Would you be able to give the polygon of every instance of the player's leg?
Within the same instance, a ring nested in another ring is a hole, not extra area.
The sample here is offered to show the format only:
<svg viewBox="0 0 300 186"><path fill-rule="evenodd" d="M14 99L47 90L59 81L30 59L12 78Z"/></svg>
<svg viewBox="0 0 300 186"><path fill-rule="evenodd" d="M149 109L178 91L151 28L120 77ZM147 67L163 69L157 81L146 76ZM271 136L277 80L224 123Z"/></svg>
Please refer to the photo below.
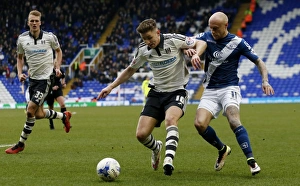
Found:
<svg viewBox="0 0 300 186"><path fill-rule="evenodd" d="M250 170L253 175L254 175L260 172L260 168L257 164L255 160L253 155L251 146L249 136L245 127L241 124L240 117L240 113L239 108L241 99L240 90L238 87L232 87L231 86L230 91L227 95L228 99L224 100L224 105L226 105L224 109L225 110L225 114L232 130L235 133L236 139L247 160L247 164L250 166Z"/></svg>
<svg viewBox="0 0 300 186"><path fill-rule="evenodd" d="M206 141L213 146L218 149L218 155L214 168L218 171L222 169L225 163L225 161L226 157L230 154L231 150L229 146L225 145L219 138L216 133L214 129L210 126L209 125L212 119L217 117L219 113L222 109L221 105L219 104L218 103L219 98L217 94L214 93L217 91L211 90L205 90L203 95L198 106L194 123L195 128L202 137Z"/></svg>
<svg viewBox="0 0 300 186"><path fill-rule="evenodd" d="M226 145L220 140L215 131L209 124L213 116L212 115L209 111L203 108L198 108L197 112L196 113L195 123L194 124L198 132L202 137L203 139L213 146L218 149L218 156L216 162L214 166L215 170L220 171L223 167L224 166L226 157L230 154L231 150L229 146Z"/></svg>
<svg viewBox="0 0 300 186"><path fill-rule="evenodd" d="M60 106L61 110L61 112L63 112L67 111L65 104L65 101L63 96L58 96L56 99L56 100Z"/></svg>
<svg viewBox="0 0 300 186"><path fill-rule="evenodd" d="M152 150L151 161L152 168L155 170L159 169L158 168L159 163L160 159L160 153L163 145L161 141L155 139L153 135L152 136L152 132L157 123L157 121L156 119L149 116L147 116L141 115L139 119L139 120L136 131L136 136L139 142L143 144L143 145L151 150Z"/></svg>
<svg viewBox="0 0 300 186"><path fill-rule="evenodd" d="M56 100L60 106L61 109L59 110L63 113L65 113L65 114L70 116L71 118L71 112L67 111L64 101L65 101L63 95L62 89L60 88L58 89L57 90L53 92L53 95ZM65 123L65 129L67 133L68 126L67 128ZM70 128L72 126L69 126L69 130Z"/></svg>
<svg viewBox="0 0 300 186"><path fill-rule="evenodd" d="M178 90L173 92L163 95L165 96L160 99L165 101L162 103L164 104L166 132L167 132L166 137L166 142L165 146L166 150L165 153L165 157L163 166L164 170L164 174L169 176L173 174L172 173L174 169L173 161L175 157L176 151L178 146L179 138L178 122L180 118L184 115L188 98L188 94L186 90Z"/></svg>
<svg viewBox="0 0 300 186"><path fill-rule="evenodd" d="M154 170L157 170L159 165L160 159L161 150L163 145L161 141L155 139L155 138L152 134L154 127L160 127L161 122L164 120L164 111L160 107L159 97L156 92L152 91L151 91L150 95L147 100L140 117L136 131L136 136L139 142L143 144L143 145L151 150L152 150L151 157L151 165Z"/></svg>
<svg viewBox="0 0 300 186"><path fill-rule="evenodd" d="M53 110L48 109L44 109L40 108L35 114L36 119L41 119L45 118L50 119L61 119L63 124L64 124L64 129L67 134L71 128L70 119L72 115L71 113L67 111L63 113L61 112L57 112ZM50 80L35 80L38 84L38 85L35 90L38 95L35 95L32 99L32 101L39 105L42 105L44 102L48 94L49 94L50 86L51 83ZM56 96L54 95L53 95L54 97Z"/></svg>
<svg viewBox="0 0 300 186"><path fill-rule="evenodd" d="M34 103L35 102L29 101L27 105L27 106L26 112L27 118L20 136L20 138L17 144L10 148L6 149L6 153L9 154L15 154L20 152L24 150L25 146L25 143L27 139L31 133L36 120L35 115L35 113L39 106Z"/></svg>
<svg viewBox="0 0 300 186"><path fill-rule="evenodd" d="M67 134L71 128L70 119L72 115L71 113L67 111L63 113L48 109L39 109L37 113L36 114L36 119L41 119L45 118L50 119L61 119L63 124L64 124L64 129Z"/></svg>
<svg viewBox="0 0 300 186"><path fill-rule="evenodd" d="M49 110L53 110L54 108L54 98L52 93L51 93L47 96L47 100L48 108ZM54 126L53 119L49 119L49 124L50 130L54 130Z"/></svg>
<svg viewBox="0 0 300 186"><path fill-rule="evenodd" d="M15 154L24 150L25 144L25 142L30 134L31 134L33 126L34 126L36 118L36 113L40 105L44 102L45 96L44 92L48 87L50 85L47 80L42 81L30 79L29 96L29 100L30 100L27 105L26 114L27 117L18 143L12 147L7 149L6 148L6 153L9 154ZM40 91L43 90L45 90L44 91Z"/></svg>
<svg viewBox="0 0 300 186"><path fill-rule="evenodd" d="M166 142L165 147L166 149L165 153L165 157L163 166L164 168L164 174L169 176L173 174L172 173L174 169L173 161L175 157L176 151L178 147L179 138L178 121L181 117L183 113L182 109L176 106L171 106L166 112L166 117L165 122L167 135L166 133Z"/></svg>

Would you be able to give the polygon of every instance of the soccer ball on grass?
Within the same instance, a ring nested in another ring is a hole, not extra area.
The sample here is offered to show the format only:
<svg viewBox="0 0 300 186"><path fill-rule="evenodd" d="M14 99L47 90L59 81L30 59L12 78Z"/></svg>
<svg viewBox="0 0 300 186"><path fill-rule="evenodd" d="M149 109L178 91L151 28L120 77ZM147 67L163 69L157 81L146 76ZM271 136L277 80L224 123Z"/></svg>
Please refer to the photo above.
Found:
<svg viewBox="0 0 300 186"><path fill-rule="evenodd" d="M114 181L120 174L121 169L120 165L117 160L116 160L112 158L104 158L98 163L96 168L98 176L103 180L106 181Z"/></svg>

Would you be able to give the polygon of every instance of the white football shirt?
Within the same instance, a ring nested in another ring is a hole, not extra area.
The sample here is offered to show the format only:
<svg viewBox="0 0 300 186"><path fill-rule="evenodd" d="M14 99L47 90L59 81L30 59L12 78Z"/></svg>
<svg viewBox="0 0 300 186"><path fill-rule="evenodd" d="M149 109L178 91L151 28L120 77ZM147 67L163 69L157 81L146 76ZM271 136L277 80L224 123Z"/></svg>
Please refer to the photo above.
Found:
<svg viewBox="0 0 300 186"><path fill-rule="evenodd" d="M154 49L149 48L143 41L139 46L137 52L130 65L132 67L137 69L137 68L141 67L144 63L148 62L151 69L153 73L153 77L149 83L154 86L156 91L167 92L171 92L180 89L184 89L184 86L188 83L189 77L189 73L182 49L193 48L195 45L195 39L191 37L187 37L183 35L179 34L160 34L160 44Z"/></svg>
<svg viewBox="0 0 300 186"><path fill-rule="evenodd" d="M17 54L24 54L26 58L26 62L28 63L29 69L30 78L39 80L44 79L48 79L53 71L54 64L53 63L53 51L60 47L57 37L53 33L44 31L41 30L39 37L35 39L28 30L20 35L19 36L17 42Z"/></svg>

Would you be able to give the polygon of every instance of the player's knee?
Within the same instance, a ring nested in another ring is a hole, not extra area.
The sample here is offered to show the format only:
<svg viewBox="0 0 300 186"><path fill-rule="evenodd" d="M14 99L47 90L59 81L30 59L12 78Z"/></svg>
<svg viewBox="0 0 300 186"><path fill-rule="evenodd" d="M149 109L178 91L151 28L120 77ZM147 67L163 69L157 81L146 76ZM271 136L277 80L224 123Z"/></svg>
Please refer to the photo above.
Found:
<svg viewBox="0 0 300 186"><path fill-rule="evenodd" d="M26 112L27 118L31 118L35 117L35 114L28 109L27 110Z"/></svg>
<svg viewBox="0 0 300 186"><path fill-rule="evenodd" d="M43 113L37 112L35 115L36 120L37 119L40 119L45 118L45 114Z"/></svg>
<svg viewBox="0 0 300 186"><path fill-rule="evenodd" d="M194 125L197 130L197 131L201 133L205 131L207 127L207 124L204 124L206 123L198 118L195 118L194 123Z"/></svg>
<svg viewBox="0 0 300 186"><path fill-rule="evenodd" d="M165 118L165 123L166 127L174 125L177 125L177 119L174 117L170 116Z"/></svg>
<svg viewBox="0 0 300 186"><path fill-rule="evenodd" d="M145 141L145 140L147 137L145 134L139 131L136 132L136 137L138 141L142 142Z"/></svg>
<svg viewBox="0 0 300 186"><path fill-rule="evenodd" d="M26 115L28 118L32 118L35 117L36 110L32 105L28 105L27 109L26 110Z"/></svg>
<svg viewBox="0 0 300 186"><path fill-rule="evenodd" d="M242 125L240 121L241 120L239 120L235 118L230 118L232 119L228 119L229 125L230 123L230 127L233 131L234 130L238 127Z"/></svg>

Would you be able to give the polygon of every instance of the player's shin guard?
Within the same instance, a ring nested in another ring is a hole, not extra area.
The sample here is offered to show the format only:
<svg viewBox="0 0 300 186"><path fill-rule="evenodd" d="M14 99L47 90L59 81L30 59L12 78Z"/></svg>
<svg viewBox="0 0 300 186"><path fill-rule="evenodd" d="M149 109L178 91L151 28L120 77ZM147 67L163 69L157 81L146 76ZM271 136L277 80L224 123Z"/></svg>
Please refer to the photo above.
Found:
<svg viewBox="0 0 300 186"><path fill-rule="evenodd" d="M234 131L234 132L236 136L237 142L239 143L240 147L247 158L249 158L253 157L252 151L251 147L250 142L247 131L246 130L243 126L241 126L237 127Z"/></svg>
<svg viewBox="0 0 300 186"><path fill-rule="evenodd" d="M212 127L208 126L205 131L201 134L200 134L203 138L205 140L209 143L215 147L219 150L221 150L222 149L224 145L217 136L215 131Z"/></svg>
<svg viewBox="0 0 300 186"><path fill-rule="evenodd" d="M35 122L35 117L31 118L27 118L27 120L25 124L19 140L20 142L24 144L30 134L31 134L33 126L34 126Z"/></svg>
<svg viewBox="0 0 300 186"><path fill-rule="evenodd" d="M63 113L54 111L54 110L45 109L45 114L46 112L45 117L45 118L50 119L62 119L63 117Z"/></svg>
<svg viewBox="0 0 300 186"><path fill-rule="evenodd" d="M174 159L178 144L179 140L179 136L178 127L176 126L170 126L165 130L167 130L166 143L166 150L165 157L169 157L173 159Z"/></svg>

